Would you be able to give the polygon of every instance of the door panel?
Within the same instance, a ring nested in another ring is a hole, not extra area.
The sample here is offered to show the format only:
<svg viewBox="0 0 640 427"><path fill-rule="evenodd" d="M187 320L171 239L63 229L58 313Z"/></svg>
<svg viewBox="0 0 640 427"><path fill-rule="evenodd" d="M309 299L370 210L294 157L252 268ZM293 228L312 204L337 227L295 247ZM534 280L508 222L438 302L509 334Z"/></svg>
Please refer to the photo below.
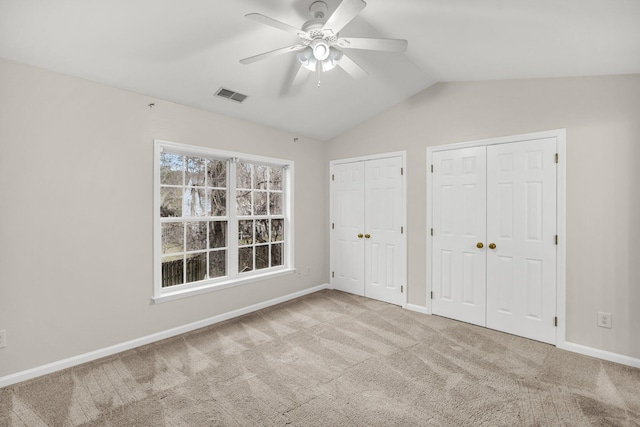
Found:
<svg viewBox="0 0 640 427"><path fill-rule="evenodd" d="M480 248L476 246L479 242L485 244L486 222L486 151L484 146L472 148L435 152L433 156L434 171L433 190L433 223L434 227L433 248L433 269L432 276L433 291L432 312L436 314L479 325L485 326L486 294L486 247Z"/></svg>
<svg viewBox="0 0 640 427"><path fill-rule="evenodd" d="M487 242L496 244L496 249L487 249L487 327L545 342L555 344L556 282L556 166L555 161L556 143L554 138L487 146Z"/></svg>
<svg viewBox="0 0 640 427"><path fill-rule="evenodd" d="M404 240L401 230L403 226L403 182L401 173L402 163L401 156L365 161L365 208L364 212L365 224L364 231L370 237L364 239L365 248L364 252L365 260L365 296L394 304L403 305L404 299L401 287L406 285L406 260Z"/></svg>
<svg viewBox="0 0 640 427"><path fill-rule="evenodd" d="M333 240L331 254L334 277L330 280L335 289L360 295L364 295L364 261L363 257L364 245L364 238L358 238L358 234L364 234L364 219L362 214L364 210L364 164L359 162L334 165L333 171L334 178L333 187L333 220L334 228L332 232Z"/></svg>

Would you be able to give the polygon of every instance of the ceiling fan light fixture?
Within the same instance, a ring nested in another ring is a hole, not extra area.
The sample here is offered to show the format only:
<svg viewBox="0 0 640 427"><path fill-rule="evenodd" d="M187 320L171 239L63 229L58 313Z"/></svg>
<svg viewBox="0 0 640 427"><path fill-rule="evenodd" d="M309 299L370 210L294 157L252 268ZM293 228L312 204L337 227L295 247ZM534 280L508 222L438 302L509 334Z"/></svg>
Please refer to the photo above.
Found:
<svg viewBox="0 0 640 427"><path fill-rule="evenodd" d="M323 39L314 39L310 45L313 51L313 55L317 60L322 61L326 60L330 54L330 47L328 43Z"/></svg>
<svg viewBox="0 0 640 427"><path fill-rule="evenodd" d="M311 71L317 71L318 62L320 63L322 72L330 71L338 65L343 56L343 52L331 46L324 60L320 60L316 58L313 48L308 47L297 54L297 58L302 66Z"/></svg>
<svg viewBox="0 0 640 427"><path fill-rule="evenodd" d="M329 56L326 60L322 61L322 68L323 72L329 71L336 67L339 63L343 56L342 51L331 47Z"/></svg>
<svg viewBox="0 0 640 427"><path fill-rule="evenodd" d="M310 47L308 47L303 50L297 54L297 58L301 65L307 69L311 71L316 71L317 61L313 53L313 49Z"/></svg>

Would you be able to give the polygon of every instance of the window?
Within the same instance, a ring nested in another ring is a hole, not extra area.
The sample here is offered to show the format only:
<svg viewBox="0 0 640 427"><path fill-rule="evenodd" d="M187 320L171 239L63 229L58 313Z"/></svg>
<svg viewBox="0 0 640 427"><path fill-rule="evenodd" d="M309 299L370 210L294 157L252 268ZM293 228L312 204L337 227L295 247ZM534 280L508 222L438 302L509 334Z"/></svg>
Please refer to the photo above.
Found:
<svg viewBox="0 0 640 427"><path fill-rule="evenodd" d="M291 212L293 161L254 156L155 140L155 247L154 300L161 301L241 284L293 271L292 254L292 223Z"/></svg>

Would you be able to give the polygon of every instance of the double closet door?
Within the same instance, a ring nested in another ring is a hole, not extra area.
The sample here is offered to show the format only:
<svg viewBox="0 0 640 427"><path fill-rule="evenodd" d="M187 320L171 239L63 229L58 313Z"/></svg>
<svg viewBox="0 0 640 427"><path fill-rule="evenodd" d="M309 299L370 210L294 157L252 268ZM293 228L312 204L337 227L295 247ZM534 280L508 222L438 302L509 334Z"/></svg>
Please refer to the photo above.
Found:
<svg viewBox="0 0 640 427"><path fill-rule="evenodd" d="M404 304L406 288L406 247L404 235L403 160L401 156L332 164L331 199L331 285L336 289L399 305Z"/></svg>
<svg viewBox="0 0 640 427"><path fill-rule="evenodd" d="M525 141L433 152L433 165L432 312L439 315L541 341L555 344L556 288L556 138Z"/></svg>

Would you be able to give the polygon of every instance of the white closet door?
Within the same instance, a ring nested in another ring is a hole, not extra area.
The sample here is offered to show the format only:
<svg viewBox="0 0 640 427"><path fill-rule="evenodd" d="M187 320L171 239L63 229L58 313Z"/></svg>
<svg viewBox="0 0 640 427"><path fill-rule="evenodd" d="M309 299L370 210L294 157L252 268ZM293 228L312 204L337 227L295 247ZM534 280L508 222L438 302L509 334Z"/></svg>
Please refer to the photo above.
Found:
<svg viewBox="0 0 640 427"><path fill-rule="evenodd" d="M495 244L495 249L487 248L487 327L548 343L555 344L556 329L553 322L556 312L556 168L555 160L556 145L555 138L487 146L488 187L487 194L487 238L489 244Z"/></svg>
<svg viewBox="0 0 640 427"><path fill-rule="evenodd" d="M433 180L433 274L432 279L433 289L432 312L436 314L483 326L485 325L486 297L486 147L481 147L435 152L433 156L434 173ZM478 248L478 243L482 244L483 248Z"/></svg>
<svg viewBox="0 0 640 427"><path fill-rule="evenodd" d="M364 237L357 237L364 234L364 162L355 162L335 165L333 169L334 180L333 185L333 242L331 251L333 275L331 282L336 289L364 296Z"/></svg>
<svg viewBox="0 0 640 427"><path fill-rule="evenodd" d="M385 159L369 160L365 162L365 208L364 212L365 222L365 296L402 306L404 299L401 287L406 285L406 270L405 265L406 259L402 233L403 221L403 183L401 171L402 165L402 157L394 157Z"/></svg>

